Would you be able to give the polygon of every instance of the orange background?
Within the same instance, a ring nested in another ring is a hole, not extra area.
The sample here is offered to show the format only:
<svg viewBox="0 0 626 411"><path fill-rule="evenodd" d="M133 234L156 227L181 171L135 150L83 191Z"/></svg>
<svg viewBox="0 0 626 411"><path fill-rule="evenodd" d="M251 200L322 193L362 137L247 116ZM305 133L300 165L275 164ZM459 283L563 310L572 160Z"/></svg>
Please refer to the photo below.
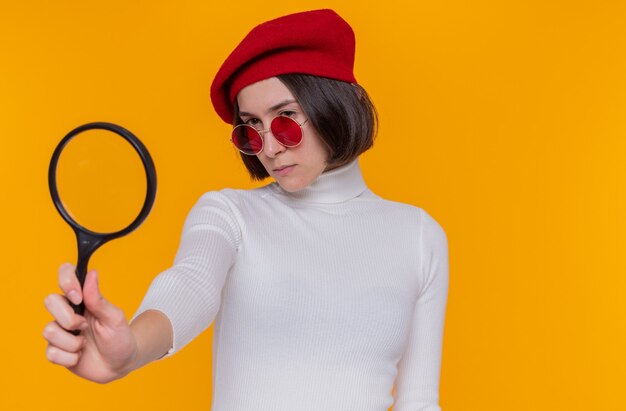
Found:
<svg viewBox="0 0 626 411"><path fill-rule="evenodd" d="M42 304L45 295L56 290L56 269L61 262L76 259L73 234L56 213L49 198L46 179L49 157L61 137L75 126L92 121L114 121L137 133L155 158L159 179L157 203L147 222L134 234L103 246L90 264L99 269L104 293L131 317L151 279L172 262L186 213L202 192L225 187L253 187L227 138L230 129L213 113L208 97L211 79L223 59L254 24L286 13L331 6L351 23L357 35L357 77L379 108L381 125L375 148L360 161L369 187L384 197L422 206L444 226L450 242L451 278L442 367L441 404L445 411L488 410L626 410L626 335L626 4L618 1L500 1L373 2L366 6L347 1L254 2L243 0L231 4L202 1L27 1L0 4L0 111L2 212L4 280L0 288L2 315L0 410L63 410L80 407L96 410L208 410L211 397L210 332L205 333L174 358L152 364L120 381L103 386L85 382L46 361L42 329L49 318Z"/></svg>

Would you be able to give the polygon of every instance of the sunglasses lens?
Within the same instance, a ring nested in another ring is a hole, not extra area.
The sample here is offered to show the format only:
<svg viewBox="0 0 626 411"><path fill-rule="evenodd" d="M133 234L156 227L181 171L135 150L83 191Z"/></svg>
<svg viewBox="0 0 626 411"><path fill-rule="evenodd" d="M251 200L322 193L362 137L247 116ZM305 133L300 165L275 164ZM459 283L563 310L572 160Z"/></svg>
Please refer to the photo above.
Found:
<svg viewBox="0 0 626 411"><path fill-rule="evenodd" d="M293 147L299 145L302 139L302 131L300 126L294 119L284 116L279 116L274 118L271 124L271 131L275 138L283 145L287 147Z"/></svg>
<svg viewBox="0 0 626 411"><path fill-rule="evenodd" d="M239 150L245 154L252 155L258 154L262 150L263 144L260 134L252 127L244 125L239 125L232 130L232 142Z"/></svg>

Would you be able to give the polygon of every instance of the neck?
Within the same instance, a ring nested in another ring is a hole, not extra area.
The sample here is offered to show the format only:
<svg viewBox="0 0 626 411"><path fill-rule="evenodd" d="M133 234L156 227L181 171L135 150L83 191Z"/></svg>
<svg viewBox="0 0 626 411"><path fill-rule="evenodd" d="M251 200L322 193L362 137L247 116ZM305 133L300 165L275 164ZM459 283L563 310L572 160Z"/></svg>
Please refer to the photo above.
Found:
<svg viewBox="0 0 626 411"><path fill-rule="evenodd" d="M321 174L313 183L301 190L291 193L284 190L276 183L272 185L278 193L293 200L316 203L341 203L352 199L363 193L367 188L363 179L357 159L348 164L328 170Z"/></svg>

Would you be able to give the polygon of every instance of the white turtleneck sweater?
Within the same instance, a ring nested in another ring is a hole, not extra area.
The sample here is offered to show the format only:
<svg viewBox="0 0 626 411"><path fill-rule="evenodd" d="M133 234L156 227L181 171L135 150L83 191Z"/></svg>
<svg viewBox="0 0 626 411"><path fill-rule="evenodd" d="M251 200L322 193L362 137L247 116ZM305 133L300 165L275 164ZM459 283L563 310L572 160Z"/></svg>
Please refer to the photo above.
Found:
<svg viewBox="0 0 626 411"><path fill-rule="evenodd" d="M188 215L174 266L155 278L136 315L150 309L162 311L173 324L174 344L170 354L183 347L215 320L213 356L213 411L386 411L393 403L395 411L439 411L438 398L443 329L448 286L447 238L438 223L420 208L384 200L366 188L357 160L348 165L322 174L313 184L295 193L284 192L276 182L255 190L224 190L203 195Z"/></svg>

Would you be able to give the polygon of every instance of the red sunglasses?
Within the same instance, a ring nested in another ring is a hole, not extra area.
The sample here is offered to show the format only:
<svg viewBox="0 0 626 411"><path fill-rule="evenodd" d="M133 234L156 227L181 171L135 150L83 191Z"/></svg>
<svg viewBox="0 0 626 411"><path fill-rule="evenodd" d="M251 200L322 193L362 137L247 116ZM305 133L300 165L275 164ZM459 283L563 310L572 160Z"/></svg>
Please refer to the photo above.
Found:
<svg viewBox="0 0 626 411"><path fill-rule="evenodd" d="M297 146L302 142L303 134L302 126L309 120L307 119L302 124L289 117L280 115L272 119L269 130L259 130L250 125L244 124L240 124L233 128L231 137L231 141L240 152L247 155L256 155L262 152L263 148L263 134L271 130L274 137L281 145L291 148Z"/></svg>

